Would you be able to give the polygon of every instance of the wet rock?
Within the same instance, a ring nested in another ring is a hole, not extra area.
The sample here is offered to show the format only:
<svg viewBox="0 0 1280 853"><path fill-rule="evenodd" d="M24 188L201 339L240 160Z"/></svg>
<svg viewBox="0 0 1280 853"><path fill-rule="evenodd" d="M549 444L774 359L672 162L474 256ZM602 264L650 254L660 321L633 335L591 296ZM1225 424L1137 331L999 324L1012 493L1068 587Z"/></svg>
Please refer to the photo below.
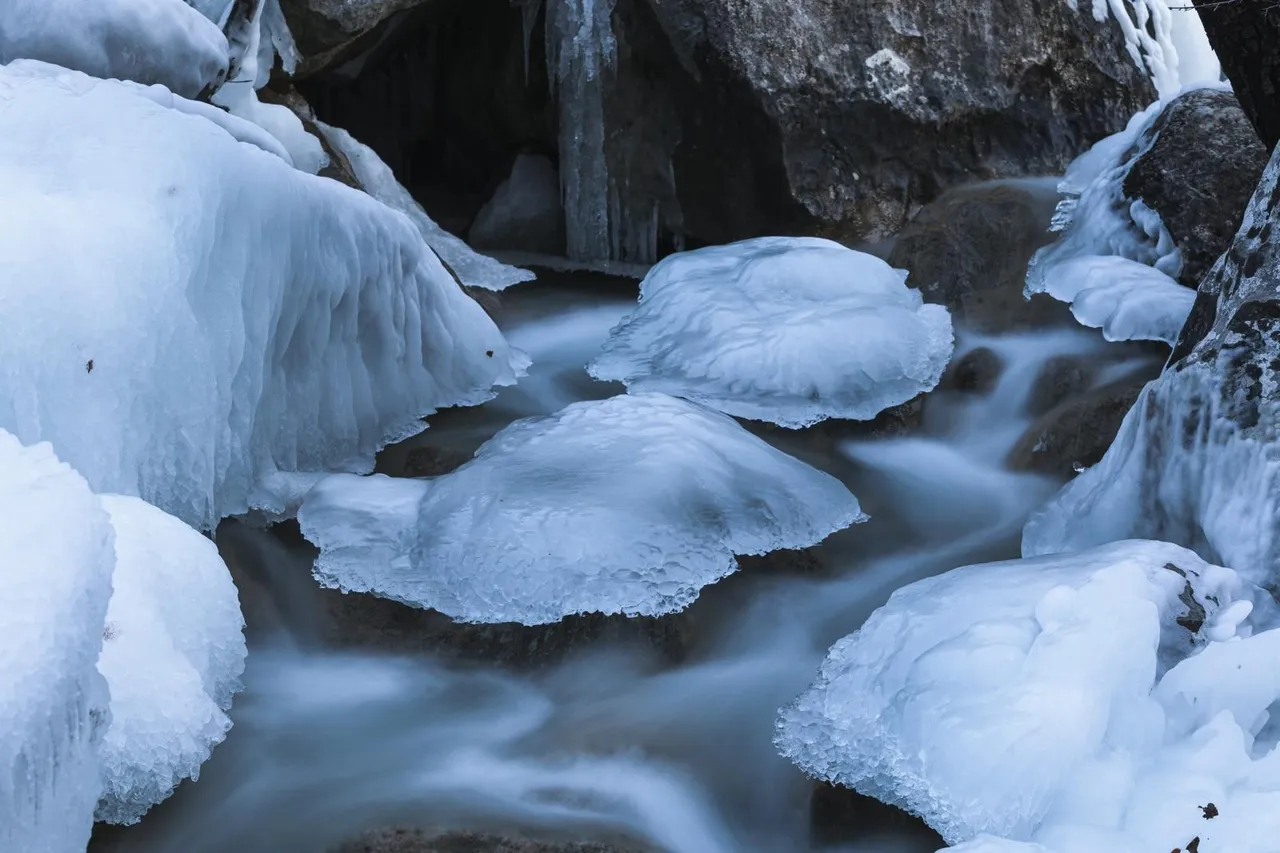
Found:
<svg viewBox="0 0 1280 853"><path fill-rule="evenodd" d="M1084 357L1064 355L1058 355L1046 361L1030 392L1027 402L1027 414L1038 417L1045 414L1060 404L1083 391L1091 385L1096 371L1096 364Z"/></svg>
<svg viewBox="0 0 1280 853"><path fill-rule="evenodd" d="M952 363L942 378L938 390L984 395L991 392L996 387L1004 366L999 356L988 347L978 347Z"/></svg>
<svg viewBox="0 0 1280 853"><path fill-rule="evenodd" d="M1182 253L1183 265L1179 281L1193 288L1227 248L1240 225L1246 207L1267 162L1268 154L1234 95L1230 91L1198 90L1184 94L1172 102L1151 127L1156 139L1147 152L1136 161L1124 183L1126 196L1141 200L1157 212Z"/></svg>
<svg viewBox="0 0 1280 853"><path fill-rule="evenodd" d="M1052 240L1048 228L1057 196L1051 185L991 184L957 190L924 207L896 238L888 259L890 265L909 271L908 284L921 290L927 301L945 305L961 325L980 332L998 332L1046 326L1064 319L1070 320L1063 307L1050 297L1038 294L1029 301L1023 296L1027 267L1036 250Z"/></svg>
<svg viewBox="0 0 1280 853"><path fill-rule="evenodd" d="M345 53L347 48L397 14L425 5L438 4L440 0L362 0L355 2L348 0L280 0L281 7L304 62L303 69L323 67Z"/></svg>
<svg viewBox="0 0 1280 853"><path fill-rule="evenodd" d="M488 835L465 833L438 834L425 830L397 828L368 833L359 839L343 845L330 853L641 853L646 848L633 844L570 843L526 840Z"/></svg>
<svg viewBox="0 0 1280 853"><path fill-rule="evenodd" d="M470 454L439 447L426 446L415 448L406 454L402 476L414 478L440 476L453 472L472 458Z"/></svg>
<svg viewBox="0 0 1280 853"><path fill-rule="evenodd" d="M476 249L516 251L556 256L563 255L565 250L564 214L561 202L560 178L555 166L545 157L521 153L515 160L510 175L476 216L467 239Z"/></svg>
<svg viewBox="0 0 1280 853"><path fill-rule="evenodd" d="M1036 472L1064 479L1070 479L1080 470L1097 464L1111 445L1127 413L1137 399L1150 376L1119 381L1063 402L1042 416L1029 428L1010 453L1008 465L1016 470Z"/></svg>
<svg viewBox="0 0 1280 853"><path fill-rule="evenodd" d="M815 846L832 846L844 844L871 844L882 836L887 848L898 849L905 842L910 842L910 849L941 849L947 846L942 838L918 817L842 786L821 782L815 784L810 806L811 840Z"/></svg>
<svg viewBox="0 0 1280 853"><path fill-rule="evenodd" d="M775 551L765 555L736 557L740 572L751 574L766 574L782 576L811 576L820 575L825 572L825 564L813 549Z"/></svg>

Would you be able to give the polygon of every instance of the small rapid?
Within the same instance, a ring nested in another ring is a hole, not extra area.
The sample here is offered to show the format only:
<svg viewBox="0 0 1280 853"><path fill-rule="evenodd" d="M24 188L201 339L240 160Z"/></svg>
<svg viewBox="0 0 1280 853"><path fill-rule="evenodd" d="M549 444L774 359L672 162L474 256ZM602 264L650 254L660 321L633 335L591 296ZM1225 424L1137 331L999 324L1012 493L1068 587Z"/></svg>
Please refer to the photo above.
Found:
<svg viewBox="0 0 1280 853"><path fill-rule="evenodd" d="M102 837L95 849L107 853L324 853L370 829L401 826L604 842L623 850L662 850L674 853L809 853L820 850L928 853L942 845L929 830L910 821L867 818L842 834L815 833L809 806L815 785L776 752L772 742L775 714L811 683L826 651L904 584L968 563L1017 557L1019 533L1027 516L1061 484L1049 477L1010 470L1005 461L1033 421L1029 403L1051 360L1076 359L1105 364L1092 383L1153 366L1150 357L1103 342L1095 332L1066 328L997 336L960 333L954 364L981 347L991 350L1003 367L986 393L942 388L926 397L919 427L908 437L876 437L857 425L822 425L806 431L760 430L762 437L847 482L873 519L834 536L813 551L824 569L808 576L746 571L708 589L687 615L698 634L686 660L673 665L635 648L600 646L532 674L420 657L334 651L318 641L320 620L305 550L285 547L269 533L236 525L219 536L274 609L276 629L255 632L243 695L234 708L235 727L194 784L188 784L138 827ZM581 368L635 296L620 289L539 285L510 294L501 315L509 340L535 358L530 378L477 409L442 412L424 435L386 454L391 460L419 445L469 452L511 421L620 390L589 379Z"/></svg>

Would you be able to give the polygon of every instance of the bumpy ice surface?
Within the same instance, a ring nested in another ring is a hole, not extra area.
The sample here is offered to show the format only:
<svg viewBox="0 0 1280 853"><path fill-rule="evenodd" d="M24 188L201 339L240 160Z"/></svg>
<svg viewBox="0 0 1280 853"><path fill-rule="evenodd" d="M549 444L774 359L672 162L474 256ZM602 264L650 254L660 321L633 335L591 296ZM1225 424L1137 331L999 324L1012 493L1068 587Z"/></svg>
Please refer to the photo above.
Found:
<svg viewBox="0 0 1280 853"><path fill-rule="evenodd" d="M191 527L135 497L103 496L115 533L116 565L99 669L106 679L111 693L111 722L100 749L105 789L97 818L115 823L135 823L150 807L168 797L181 779L193 777L232 725L225 713L238 687L246 656L241 611L235 586L213 543Z"/></svg>
<svg viewBox="0 0 1280 853"><path fill-rule="evenodd" d="M815 685L780 715L778 743L784 753L814 775L842 783L916 812L967 853L1104 850L1119 853L1175 849L1199 835L1203 849L1265 853L1280 828L1280 759L1268 709L1280 696L1280 678L1268 664L1280 647L1280 630L1258 631L1275 623L1275 603L1232 571L1207 564L1191 552L1165 542L1126 541L1079 553L963 568L900 590L861 629L832 648ZM1221 816L1206 822L1199 807L1213 802Z"/></svg>
<svg viewBox="0 0 1280 853"><path fill-rule="evenodd" d="M146 84L158 83L183 96L192 97L220 86L228 71L228 44L219 28L182 0L6 0L0 4L0 65L22 58L44 61L98 77L131 80Z"/></svg>
<svg viewBox="0 0 1280 853"><path fill-rule="evenodd" d="M1108 340L1159 340L1172 344L1190 312L1196 293L1175 281L1182 264L1181 255L1157 213L1141 201L1126 198L1123 185L1134 164L1149 150L1155 139L1152 125L1178 92L1135 116L1124 130L1101 141L1071 164L1059 188L1064 197L1055 215L1053 229L1063 233L1057 242L1040 250L1030 264L1026 288L1028 296L1043 292L1071 305L1075 318L1084 325L1102 329Z"/></svg>
<svg viewBox="0 0 1280 853"><path fill-rule="evenodd" d="M24 449L12 435L0 430L0 502L5 520L0 526L0 629L4 635L0 647L0 850L28 853L77 853L87 846L100 785L95 749L107 719L107 691L96 666L103 641L103 625L111 592L112 532L108 517L81 476L58 461L48 444Z"/></svg>
<svg viewBox="0 0 1280 853"><path fill-rule="evenodd" d="M427 482L336 475L321 482L305 499L298 515L305 536L322 549L315 570L322 583L349 591L371 592L471 622L552 623L569 614L595 612L654 616L684 609L703 588L736 570L735 556L813 545L832 533L865 518L852 494L837 480L770 447L721 414L658 393L573 404L555 415L515 422L482 447L474 459L455 472Z"/></svg>
<svg viewBox="0 0 1280 853"><path fill-rule="evenodd" d="M319 127L329 143L346 157L361 186L370 194L389 207L408 217L426 242L448 266L463 285L498 291L518 283L534 280L536 276L532 272L507 265L472 250L464 241L440 227L430 218L422 207L398 181L391 170L372 149L356 140L345 130L319 123Z"/></svg>
<svg viewBox="0 0 1280 853"><path fill-rule="evenodd" d="M951 356L954 341L949 314L944 307L924 304L918 291L905 287L905 275L876 258L823 239L767 237L672 255L654 267L641 284L640 305L613 332L589 370L596 379L623 381L631 391L656 391L688 398L738 417L769 421L788 427L803 427L828 418L867 420L936 386Z"/></svg>
<svg viewBox="0 0 1280 853"><path fill-rule="evenodd" d="M490 397L492 384L512 382L519 362L483 311L463 294L408 221L363 193L292 169L277 156L237 141L224 127L257 128L225 114L220 124L162 102L187 102L130 84L100 80L25 60L0 69L0 105L8 129L0 138L0 175L9 203L0 208L0 358L0 425L28 443L47 439L98 491L137 495L197 527L245 510L254 484L278 471L367 470L378 448L422 429L421 416L441 406L476 403Z"/></svg>

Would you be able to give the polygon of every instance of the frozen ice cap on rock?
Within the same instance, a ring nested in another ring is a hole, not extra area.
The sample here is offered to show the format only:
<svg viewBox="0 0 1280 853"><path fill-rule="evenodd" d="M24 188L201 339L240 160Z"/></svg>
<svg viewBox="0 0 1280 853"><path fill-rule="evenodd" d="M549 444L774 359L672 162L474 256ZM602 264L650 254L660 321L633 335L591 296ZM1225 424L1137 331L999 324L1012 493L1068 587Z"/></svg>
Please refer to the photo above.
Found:
<svg viewBox="0 0 1280 853"><path fill-rule="evenodd" d="M778 451L721 414L665 395L648 393L574 404L551 416L516 421L480 448L473 460L452 473L429 481L335 475L321 482L305 499L298 515L305 536L322 549L314 571L323 584L349 591L368 592L444 613L463 622L548 624L571 614L595 612L658 616L686 608L703 588L736 570L735 556L810 546L864 518L854 496L836 479Z"/></svg>
<svg viewBox="0 0 1280 853"><path fill-rule="evenodd" d="M1142 841L1134 850L1168 850L1186 843L1196 832L1179 837L1183 829L1205 823L1192 805L1212 800L1221 790L1188 785L1176 795L1170 790L1217 769L1203 764L1178 765L1177 750L1194 748L1199 730L1218 709L1245 709L1240 726L1254 726L1260 709L1280 696L1278 678L1258 690L1215 688L1223 674L1213 665L1216 642L1196 656L1209 638L1223 639L1225 648L1262 639L1237 639L1253 593L1232 570L1209 565L1190 551L1167 543L1130 540L1076 553L961 568L901 589L855 633L833 646L814 685L780 715L777 738L780 750L808 772L918 813L953 845L986 833L1018 841L1038 841L1052 850L1127 850L1123 838ZM1092 825L1116 843L1088 848L1057 843L1075 825ZM1145 809L1168 809L1173 811L1138 827ZM1144 789L1157 784L1168 797L1147 801ZM1202 697L1197 701L1168 701L1164 693Z"/></svg>
<svg viewBox="0 0 1280 853"><path fill-rule="evenodd" d="M105 790L96 817L112 823L135 823L152 806L167 798L181 780L198 776L199 768L232 726L227 714L245 665L246 652L241 611L236 587L214 544L196 530L136 497L102 496L115 532L116 565L99 669L106 678L111 694L111 721L100 748Z"/></svg>
<svg viewBox="0 0 1280 853"><path fill-rule="evenodd" d="M96 748L108 719L106 687L96 667L103 640L103 625L111 594L112 532L109 518L81 476L59 461L48 444L24 447L11 435L0 429L0 506L5 516L0 528L0 633L0 850L30 853L77 853L87 846L100 789Z"/></svg>
<svg viewBox="0 0 1280 853"><path fill-rule="evenodd" d="M526 360L511 350L484 311L461 291L409 221L362 192L291 168L278 157L237 141L218 123L157 103L136 85L91 78L41 63L22 61L0 68L0 103L7 131L0 135L0 181L7 199L0 211L0 423L26 443L47 441L100 492L136 495L196 527L211 527L220 517L245 512L257 484L276 472L367 471L380 447L422 430L422 417L443 406L476 404L491 397L494 384L510 384Z"/></svg>
<svg viewBox="0 0 1280 853"><path fill-rule="evenodd" d="M830 418L867 420L936 386L953 352L952 320L944 307L924 304L919 292L904 285L906 275L874 257L823 239L767 237L672 255L655 266L641 284L640 305L616 327L588 371L597 379L623 381L631 391L657 391L690 399L735 416L799 428Z"/></svg>
<svg viewBox="0 0 1280 853"><path fill-rule="evenodd" d="M5 0L0 5L0 65L24 58L44 61L101 78L114 78L148 84L158 83L183 96L193 97L220 86L228 71L228 44L219 27L182 0Z"/></svg>

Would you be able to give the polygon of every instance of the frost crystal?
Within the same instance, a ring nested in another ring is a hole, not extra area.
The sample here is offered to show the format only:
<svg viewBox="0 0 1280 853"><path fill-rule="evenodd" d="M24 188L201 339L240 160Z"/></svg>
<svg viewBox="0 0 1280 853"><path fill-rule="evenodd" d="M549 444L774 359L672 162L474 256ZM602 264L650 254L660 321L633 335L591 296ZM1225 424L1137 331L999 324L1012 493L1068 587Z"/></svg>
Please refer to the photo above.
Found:
<svg viewBox="0 0 1280 853"><path fill-rule="evenodd" d="M298 515L305 536L322 549L314 571L324 584L348 591L370 592L471 622L551 623L569 614L596 612L651 616L678 611L692 603L701 589L736 570L735 556L811 546L838 530L865 519L856 500L839 481L772 448L723 415L660 394L642 394L571 405L553 416L517 421L479 449L474 459L457 471L431 481L335 476L323 481L306 497Z"/></svg>
<svg viewBox="0 0 1280 853"><path fill-rule="evenodd" d="M925 305L919 292L904 285L905 275L878 259L823 239L770 237L672 255L653 268L641 284L640 304L616 329L588 370L598 379L623 381L632 391L658 391L694 400L735 416L800 428L828 418L867 420L936 386L953 352L953 336L949 313L941 306Z"/></svg>

